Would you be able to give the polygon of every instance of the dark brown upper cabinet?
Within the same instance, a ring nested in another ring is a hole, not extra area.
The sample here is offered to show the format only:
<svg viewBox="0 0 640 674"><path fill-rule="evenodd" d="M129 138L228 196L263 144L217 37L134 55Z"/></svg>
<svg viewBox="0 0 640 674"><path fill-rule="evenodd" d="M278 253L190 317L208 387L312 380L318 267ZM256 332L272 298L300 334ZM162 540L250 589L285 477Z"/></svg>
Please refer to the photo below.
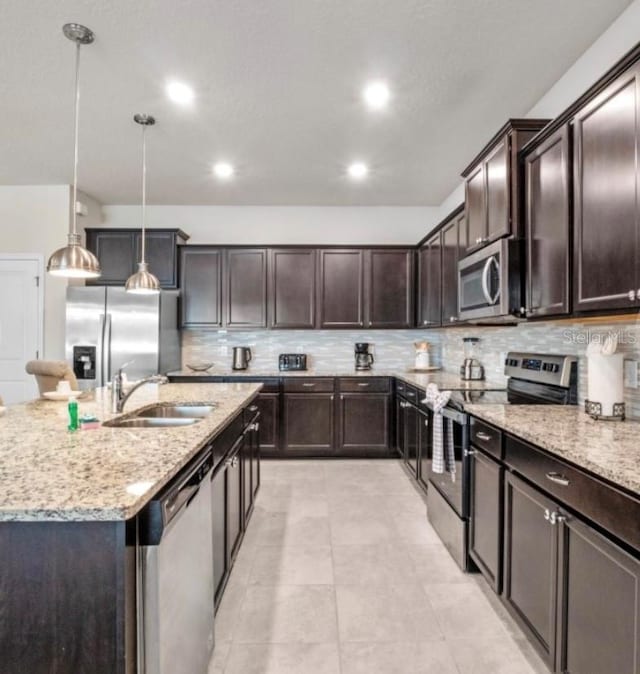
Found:
<svg viewBox="0 0 640 674"><path fill-rule="evenodd" d="M418 261L419 267L419 292L418 323L419 327L436 327L442 324L442 238L440 231L424 243L420 249Z"/></svg>
<svg viewBox="0 0 640 674"><path fill-rule="evenodd" d="M638 201L639 179L638 157L640 137L638 116L640 112L638 91L640 68L636 65L621 75L583 106L576 114L574 120L574 236L575 310L580 311L638 308L640 295L639 266L639 205Z"/></svg>
<svg viewBox="0 0 640 674"><path fill-rule="evenodd" d="M568 314L571 310L570 275L570 245L571 217L570 210L571 176L570 132L569 125L564 125L538 145L527 149L524 157L525 187L526 309L526 316L544 316Z"/></svg>
<svg viewBox="0 0 640 674"><path fill-rule="evenodd" d="M181 327L223 327L222 291L223 249L203 246L186 246L181 249L181 294L180 298L181 310Z"/></svg>
<svg viewBox="0 0 640 674"><path fill-rule="evenodd" d="M413 249L373 249L367 251L365 260L366 276L365 290L366 300L366 328L413 328L414 306L414 263L415 253Z"/></svg>
<svg viewBox="0 0 640 674"><path fill-rule="evenodd" d="M467 246L467 234L465 213L462 207L443 228L441 233L442 255L442 325L455 324L458 320L458 261L463 256Z"/></svg>
<svg viewBox="0 0 640 674"><path fill-rule="evenodd" d="M88 249L98 257L102 268L102 275L96 279L87 280L87 285L124 285L131 274L137 271L141 250L141 229L112 229L86 228L86 244ZM146 229L146 258L151 272L158 278L161 288L174 289L178 287L178 245L186 243L189 237L179 229Z"/></svg>
<svg viewBox="0 0 640 674"><path fill-rule="evenodd" d="M363 250L357 249L326 249L318 251L318 285L317 290L318 312L318 324L320 328L361 328L365 326L364 267L365 255Z"/></svg>
<svg viewBox="0 0 640 674"><path fill-rule="evenodd" d="M531 140L550 120L524 119L511 119L506 123L481 152L462 173L465 183L466 223L469 237L467 250L472 251L504 236L521 235L521 183L518 165L518 153L526 143Z"/></svg>
<svg viewBox="0 0 640 674"><path fill-rule="evenodd" d="M259 248L230 248L225 251L225 285L224 289L225 323L228 328L265 328L267 324L267 250Z"/></svg>
<svg viewBox="0 0 640 674"><path fill-rule="evenodd" d="M315 328L316 265L316 249L290 249L270 249L269 254L269 326L273 328Z"/></svg>

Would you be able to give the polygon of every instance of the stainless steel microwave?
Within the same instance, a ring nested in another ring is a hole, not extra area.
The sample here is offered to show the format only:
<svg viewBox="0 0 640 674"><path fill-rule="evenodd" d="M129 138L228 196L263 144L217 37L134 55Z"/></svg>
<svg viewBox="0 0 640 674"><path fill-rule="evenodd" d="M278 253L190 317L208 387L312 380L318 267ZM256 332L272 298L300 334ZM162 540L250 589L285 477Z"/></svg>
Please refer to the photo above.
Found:
<svg viewBox="0 0 640 674"><path fill-rule="evenodd" d="M513 320L522 316L521 301L522 297L521 240L502 238L461 260L458 264L458 312L460 320L505 319Z"/></svg>

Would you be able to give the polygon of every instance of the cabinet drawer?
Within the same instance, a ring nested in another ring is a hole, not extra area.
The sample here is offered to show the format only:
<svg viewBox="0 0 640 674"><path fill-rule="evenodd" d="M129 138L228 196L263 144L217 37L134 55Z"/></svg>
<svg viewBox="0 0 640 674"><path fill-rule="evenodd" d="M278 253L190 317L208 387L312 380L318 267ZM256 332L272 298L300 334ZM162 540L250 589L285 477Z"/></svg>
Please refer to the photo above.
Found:
<svg viewBox="0 0 640 674"><path fill-rule="evenodd" d="M358 377L352 378L340 378L338 381L339 390L342 392L380 393L388 393L390 390L390 380L387 378L380 378L368 377L366 378Z"/></svg>
<svg viewBox="0 0 640 674"><path fill-rule="evenodd" d="M334 390L334 380L332 377L326 378L299 377L297 378L284 378L284 392L306 392L313 393L328 392L332 393Z"/></svg>
<svg viewBox="0 0 640 674"><path fill-rule="evenodd" d="M405 385L405 389L402 394L406 399L411 401L417 404L418 398L418 390L410 385Z"/></svg>
<svg viewBox="0 0 640 674"><path fill-rule="evenodd" d="M471 416L470 425L470 439L472 444L498 459L502 460L504 457L502 442L502 431L484 423Z"/></svg>
<svg viewBox="0 0 640 674"><path fill-rule="evenodd" d="M570 508L599 525L623 541L640 551L640 501L578 468L572 466L527 443L507 435L505 446L505 461L509 467Z"/></svg>

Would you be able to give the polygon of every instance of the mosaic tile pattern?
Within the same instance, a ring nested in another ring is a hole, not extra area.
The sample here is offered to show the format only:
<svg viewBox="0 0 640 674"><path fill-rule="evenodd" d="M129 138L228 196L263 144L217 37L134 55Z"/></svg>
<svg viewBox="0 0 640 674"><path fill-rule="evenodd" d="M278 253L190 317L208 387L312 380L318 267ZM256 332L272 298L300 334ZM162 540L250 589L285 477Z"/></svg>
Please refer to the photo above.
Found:
<svg viewBox="0 0 640 674"><path fill-rule="evenodd" d="M253 373L269 372L276 368L278 354L288 352L303 352L309 354L309 367L316 370L350 371L353 367L353 346L356 341L372 342L377 369L403 371L414 365L414 341L428 340L432 345L432 363L443 367L445 371L456 374L464 356L462 338L466 336L479 336L481 340L478 351L489 381L504 382L502 363L506 352L511 350L576 355L579 359L579 399L583 402L587 389L587 364L585 353L589 339L602 339L612 331L619 335L619 348L627 358L640 361L640 317L608 322L552 321L500 327L479 327L475 326L429 330L282 330L237 332L192 330L183 332L183 364L207 361L215 362L214 369L225 369L230 366L232 346L247 345L252 348L254 358L251 368ZM624 389L628 417L640 418L640 389Z"/></svg>

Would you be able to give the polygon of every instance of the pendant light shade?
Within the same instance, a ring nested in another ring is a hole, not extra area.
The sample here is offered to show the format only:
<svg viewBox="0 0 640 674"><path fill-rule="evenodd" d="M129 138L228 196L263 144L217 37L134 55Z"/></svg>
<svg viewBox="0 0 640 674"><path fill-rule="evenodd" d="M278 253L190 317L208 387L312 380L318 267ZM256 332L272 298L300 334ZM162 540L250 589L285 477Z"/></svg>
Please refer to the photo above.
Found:
<svg viewBox="0 0 640 674"><path fill-rule="evenodd" d="M69 232L67 245L55 251L48 260L47 271L54 276L70 278L98 278L101 274L100 264L96 256L81 245L81 238L77 231L77 206L78 158L78 132L80 89L79 84L80 60L80 46L84 44L91 44L96 38L91 30L79 24L71 23L63 25L63 32L65 36L76 44L75 110L74 141L74 169L71 231Z"/></svg>
<svg viewBox="0 0 640 674"><path fill-rule="evenodd" d="M133 121L142 126L142 217L141 240L141 259L138 265L138 271L129 277L125 285L125 291L136 294L156 294L160 292L160 285L158 280L148 269L148 265L145 258L146 244L146 135L146 128L155 124L155 120L152 116L144 114L136 114Z"/></svg>

